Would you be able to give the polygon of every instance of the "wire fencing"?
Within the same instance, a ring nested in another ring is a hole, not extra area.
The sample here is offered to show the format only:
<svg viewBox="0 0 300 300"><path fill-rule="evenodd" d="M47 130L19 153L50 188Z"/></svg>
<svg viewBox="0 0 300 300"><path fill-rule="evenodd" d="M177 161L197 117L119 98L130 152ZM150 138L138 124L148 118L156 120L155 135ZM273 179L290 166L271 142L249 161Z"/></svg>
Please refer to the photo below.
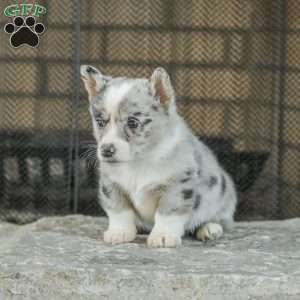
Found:
<svg viewBox="0 0 300 300"><path fill-rule="evenodd" d="M21 223L30 221L44 215L75 213L98 215L102 213L97 201L97 165L89 159L94 143L88 109L88 101L79 78L79 67L81 63L95 65L105 74L113 76L149 77L156 66L163 66L169 73L177 93L178 109L196 134L211 146L224 166L232 175L239 191L239 203L236 218L245 220L264 219L279 219L300 216L300 58L300 2L288 0L258 1L221 0L217 1L205 0L192 1L134 0L90 0L84 1L53 0L38 2L47 8L47 13L39 18L47 30L41 36L38 48L23 47L12 48L7 34L2 30L0 40L0 218ZM12 19L1 15L1 28ZM13 4L5 0L3 6Z"/></svg>

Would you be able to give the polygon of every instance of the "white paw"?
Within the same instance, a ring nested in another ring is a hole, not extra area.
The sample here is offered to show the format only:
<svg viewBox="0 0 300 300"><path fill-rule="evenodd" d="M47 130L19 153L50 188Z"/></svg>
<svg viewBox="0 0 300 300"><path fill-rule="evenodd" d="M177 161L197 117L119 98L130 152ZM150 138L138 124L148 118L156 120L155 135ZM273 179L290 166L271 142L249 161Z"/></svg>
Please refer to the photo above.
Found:
<svg viewBox="0 0 300 300"><path fill-rule="evenodd" d="M216 223L207 223L199 228L196 234L196 238L201 241L212 240L216 239L222 236L223 234L223 229L221 225Z"/></svg>
<svg viewBox="0 0 300 300"><path fill-rule="evenodd" d="M130 242L134 240L136 236L136 230L124 230L120 229L118 230L114 229L110 229L104 232L104 240L106 243L115 244L125 243Z"/></svg>
<svg viewBox="0 0 300 300"><path fill-rule="evenodd" d="M172 236L167 234L161 233L151 233L148 238L147 241L148 248L149 247L157 248L160 247L164 247L168 248L180 246L181 244L181 238L176 236Z"/></svg>

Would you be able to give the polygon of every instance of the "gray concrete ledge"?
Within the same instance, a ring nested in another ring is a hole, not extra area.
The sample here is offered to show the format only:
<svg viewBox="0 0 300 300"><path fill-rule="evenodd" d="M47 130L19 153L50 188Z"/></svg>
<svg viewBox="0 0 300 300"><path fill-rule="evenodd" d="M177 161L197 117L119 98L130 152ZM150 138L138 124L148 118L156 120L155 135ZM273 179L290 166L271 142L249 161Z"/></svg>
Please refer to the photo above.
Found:
<svg viewBox="0 0 300 300"><path fill-rule="evenodd" d="M273 300L300 299L300 219L266 222L238 223L235 229L216 242L201 243L195 240L185 239L181 248L173 249L148 249L145 245L145 236L139 236L134 243L112 246L104 244L101 239L102 233L106 226L106 219L76 215L75 216L44 218L32 224L21 226L0 223L0 300L39 300L43 299L52 300L133 299L194 299L217 300L268 299Z"/></svg>

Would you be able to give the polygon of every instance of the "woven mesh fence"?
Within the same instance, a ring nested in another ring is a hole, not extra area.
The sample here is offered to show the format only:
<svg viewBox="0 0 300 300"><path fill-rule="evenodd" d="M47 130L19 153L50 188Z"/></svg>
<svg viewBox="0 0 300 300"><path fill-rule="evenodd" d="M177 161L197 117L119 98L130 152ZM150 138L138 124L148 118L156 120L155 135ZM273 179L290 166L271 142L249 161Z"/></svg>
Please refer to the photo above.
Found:
<svg viewBox="0 0 300 300"><path fill-rule="evenodd" d="M37 48L22 46L16 49L9 45L9 35L1 31L0 46L0 218L18 222L28 222L43 215L78 213L97 215L103 213L97 202L97 172L95 166L84 153L94 144L86 96L79 78L79 67L81 63L95 65L106 75L134 77L149 77L155 67L162 66L169 72L177 94L178 109L198 136L207 142L216 153L220 161L233 176L239 192L237 219L278 219L300 216L300 53L300 2L291 0L175 0L171 1L155 0L88 0L84 1L53 0L38 2L47 8L47 13L38 19L47 27ZM0 18L1 27L12 20L2 14ZM1 8L21 2L4 0ZM38 1L26 1L33 4Z"/></svg>

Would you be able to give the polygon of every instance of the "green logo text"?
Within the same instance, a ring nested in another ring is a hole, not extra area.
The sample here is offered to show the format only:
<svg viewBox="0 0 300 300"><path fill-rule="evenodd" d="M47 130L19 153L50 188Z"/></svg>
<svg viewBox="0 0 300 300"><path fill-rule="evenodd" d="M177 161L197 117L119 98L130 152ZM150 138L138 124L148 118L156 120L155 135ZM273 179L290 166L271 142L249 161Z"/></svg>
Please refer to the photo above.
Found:
<svg viewBox="0 0 300 300"><path fill-rule="evenodd" d="M17 4L11 5L6 7L4 11L4 15L7 17L22 16L27 16L28 14L39 17L41 15L46 13L47 12L46 8L40 5L36 4L26 4L22 3L24 4Z"/></svg>

